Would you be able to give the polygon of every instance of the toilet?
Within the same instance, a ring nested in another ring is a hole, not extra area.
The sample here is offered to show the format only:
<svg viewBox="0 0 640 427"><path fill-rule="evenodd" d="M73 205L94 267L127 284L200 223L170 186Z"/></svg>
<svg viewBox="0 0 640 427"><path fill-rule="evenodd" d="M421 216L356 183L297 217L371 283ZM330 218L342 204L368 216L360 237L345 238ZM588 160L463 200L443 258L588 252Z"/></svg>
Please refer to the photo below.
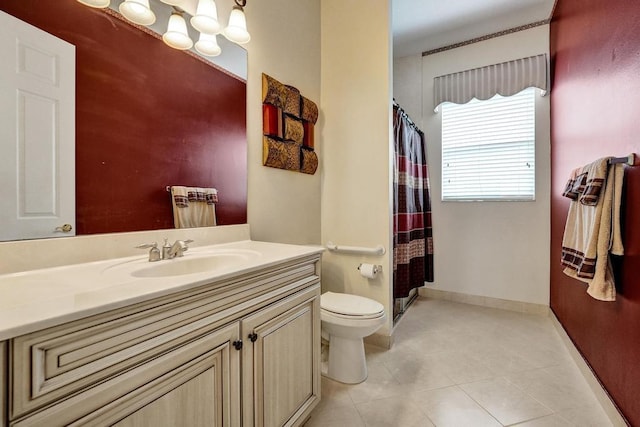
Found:
<svg viewBox="0 0 640 427"><path fill-rule="evenodd" d="M384 324L386 317L383 305L376 301L360 296L341 293L327 292L321 295L321 324L323 337L329 340L329 355L327 372L323 374L329 378L346 384L357 384L367 379L367 371L363 340L364 337L372 334Z"/></svg>

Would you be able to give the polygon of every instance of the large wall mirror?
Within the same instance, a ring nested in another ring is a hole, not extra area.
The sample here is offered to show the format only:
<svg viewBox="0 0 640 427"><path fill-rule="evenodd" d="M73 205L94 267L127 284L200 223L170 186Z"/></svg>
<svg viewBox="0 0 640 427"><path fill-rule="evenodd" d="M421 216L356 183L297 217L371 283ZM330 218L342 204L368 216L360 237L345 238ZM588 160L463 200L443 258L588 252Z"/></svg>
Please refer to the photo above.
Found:
<svg viewBox="0 0 640 427"><path fill-rule="evenodd" d="M246 68L246 51L239 46L219 40L223 53L211 62L193 54L170 48L148 29L132 26L111 10L91 9L74 0L2 0L0 10L75 46L75 234L91 234L173 228L172 208L167 186L178 185L217 188L219 201L216 205L217 225L247 223ZM225 19L233 4L233 0L218 0L220 19ZM162 32L163 21L170 12L154 9L159 17L154 30ZM194 0L185 0L185 11L193 6ZM112 0L111 8L116 9L121 0ZM152 7L165 4L152 0Z"/></svg>

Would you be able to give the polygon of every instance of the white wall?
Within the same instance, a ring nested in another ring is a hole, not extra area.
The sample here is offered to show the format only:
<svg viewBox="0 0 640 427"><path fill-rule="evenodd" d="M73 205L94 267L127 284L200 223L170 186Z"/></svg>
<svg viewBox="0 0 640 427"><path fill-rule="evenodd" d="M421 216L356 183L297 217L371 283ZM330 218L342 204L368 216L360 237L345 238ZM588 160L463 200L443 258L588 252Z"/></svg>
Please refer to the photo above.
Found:
<svg viewBox="0 0 640 427"><path fill-rule="evenodd" d="M393 63L393 97L410 117L415 124L422 129L423 108L422 71L422 54L417 54L400 58L394 58Z"/></svg>
<svg viewBox="0 0 640 427"><path fill-rule="evenodd" d="M368 0L322 0L322 43L321 120L323 157L322 170L322 242L332 241L337 244L372 247L382 243L388 252L382 257L372 257L327 253L323 257L323 291L346 292L372 298L382 303L390 315L392 266L389 252L391 241L390 186L391 89L390 2L386 0L372 2ZM367 280L358 274L357 268L361 261L383 265L383 273L374 280ZM391 321L389 314L388 324L379 332L383 335L390 335Z"/></svg>
<svg viewBox="0 0 640 427"><path fill-rule="evenodd" d="M433 77L445 74L549 52L549 26L541 26L535 28L428 56L423 57L423 123L427 144L431 183L435 255L435 283L427 285L435 289L481 296L548 305L549 301L550 177L550 147L549 96L536 99L536 202L441 202L441 115L433 112Z"/></svg>
<svg viewBox="0 0 640 427"><path fill-rule="evenodd" d="M261 76L263 72L286 84L298 88L304 96L320 105L320 0L270 0L249 2L246 8L247 22L252 39L247 46L248 57L247 109L248 165L248 221L251 226L251 237L255 240L301 244L320 244L320 172L324 155L318 127L316 126L316 148L320 161L320 167L315 175L311 175L262 166L262 83Z"/></svg>

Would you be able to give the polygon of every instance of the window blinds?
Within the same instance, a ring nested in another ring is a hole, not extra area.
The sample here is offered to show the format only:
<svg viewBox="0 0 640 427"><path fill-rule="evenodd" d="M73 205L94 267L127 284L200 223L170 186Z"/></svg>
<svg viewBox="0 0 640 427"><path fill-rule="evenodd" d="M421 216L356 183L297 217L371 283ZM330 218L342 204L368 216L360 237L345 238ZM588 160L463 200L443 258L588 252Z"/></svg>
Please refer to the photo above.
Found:
<svg viewBox="0 0 640 427"><path fill-rule="evenodd" d="M528 88L513 96L505 97L498 95L491 99L484 101L474 100L462 105L447 103L442 105L442 201L465 200L535 200L535 88Z"/></svg>

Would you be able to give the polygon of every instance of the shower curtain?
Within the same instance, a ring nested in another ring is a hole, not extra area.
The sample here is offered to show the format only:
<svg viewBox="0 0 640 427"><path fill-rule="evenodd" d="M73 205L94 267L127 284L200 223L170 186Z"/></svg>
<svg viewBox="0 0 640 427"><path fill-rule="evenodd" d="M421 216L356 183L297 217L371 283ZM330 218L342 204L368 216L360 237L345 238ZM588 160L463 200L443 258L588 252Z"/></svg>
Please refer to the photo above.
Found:
<svg viewBox="0 0 640 427"><path fill-rule="evenodd" d="M394 103L393 125L394 133L394 245L393 249L394 269L394 298L403 298L408 296L411 289L423 286L425 281L433 282L433 243L428 173L424 135L398 105Z"/></svg>

